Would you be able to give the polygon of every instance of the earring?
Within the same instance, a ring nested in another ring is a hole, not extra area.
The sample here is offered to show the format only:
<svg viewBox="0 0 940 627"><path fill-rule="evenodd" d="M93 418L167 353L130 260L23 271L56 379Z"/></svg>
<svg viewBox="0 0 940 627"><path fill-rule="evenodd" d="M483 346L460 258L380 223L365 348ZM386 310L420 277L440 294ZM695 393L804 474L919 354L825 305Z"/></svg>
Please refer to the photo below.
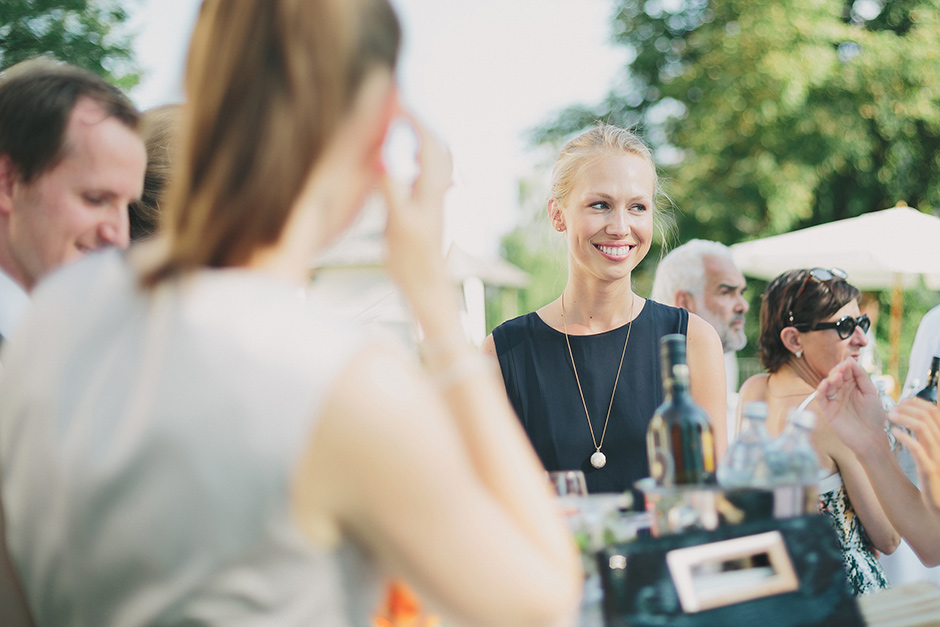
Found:
<svg viewBox="0 0 940 627"><path fill-rule="evenodd" d="M801 350L797 350L795 354L796 358L798 359L802 357L802 352Z"/></svg>

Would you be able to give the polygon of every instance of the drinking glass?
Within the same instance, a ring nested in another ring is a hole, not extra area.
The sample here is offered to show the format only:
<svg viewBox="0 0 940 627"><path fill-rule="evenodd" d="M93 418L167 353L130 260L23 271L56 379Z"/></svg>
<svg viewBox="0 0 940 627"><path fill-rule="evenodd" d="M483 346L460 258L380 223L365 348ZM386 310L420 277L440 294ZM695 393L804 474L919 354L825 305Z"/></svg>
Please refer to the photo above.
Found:
<svg viewBox="0 0 940 627"><path fill-rule="evenodd" d="M569 470L567 471L552 471L547 473L549 481L556 493L559 497L572 496L587 496L586 480L583 472L579 470Z"/></svg>

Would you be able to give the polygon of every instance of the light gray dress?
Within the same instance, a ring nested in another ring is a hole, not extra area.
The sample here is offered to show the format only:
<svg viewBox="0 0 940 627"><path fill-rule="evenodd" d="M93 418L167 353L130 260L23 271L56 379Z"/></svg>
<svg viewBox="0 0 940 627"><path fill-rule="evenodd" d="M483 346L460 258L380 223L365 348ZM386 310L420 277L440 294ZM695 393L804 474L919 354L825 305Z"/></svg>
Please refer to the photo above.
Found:
<svg viewBox="0 0 940 627"><path fill-rule="evenodd" d="M315 314L301 302L297 286L253 271L211 269L145 293L137 288L135 275L117 252L90 257L56 274L35 292L34 308L2 353L6 369L0 381L0 469L9 547L38 624L98 627L149 625L297 626L343 627L365 625L378 592L376 568L352 545L320 550L302 537L290 518L288 492L293 471L316 426L316 417L338 373L365 339L359 329Z"/></svg>

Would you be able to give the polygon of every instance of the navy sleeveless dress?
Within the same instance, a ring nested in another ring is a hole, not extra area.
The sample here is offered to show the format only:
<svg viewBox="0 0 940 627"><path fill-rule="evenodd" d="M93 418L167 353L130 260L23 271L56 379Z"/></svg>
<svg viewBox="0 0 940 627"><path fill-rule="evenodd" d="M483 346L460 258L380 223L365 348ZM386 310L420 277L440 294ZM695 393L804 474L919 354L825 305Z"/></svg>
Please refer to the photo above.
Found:
<svg viewBox="0 0 940 627"><path fill-rule="evenodd" d="M634 321L601 452L607 456L607 464L601 469L594 468L588 460L595 450L570 360L564 334L550 327L534 312L508 321L494 329L493 336L502 374L509 398L529 438L546 470L583 470L589 492L622 492L632 488L635 481L649 475L646 445L646 427L663 398L658 342L663 335L674 333L687 334L688 312L648 300ZM586 336L568 335L596 438L600 441L628 326L624 326L607 332Z"/></svg>

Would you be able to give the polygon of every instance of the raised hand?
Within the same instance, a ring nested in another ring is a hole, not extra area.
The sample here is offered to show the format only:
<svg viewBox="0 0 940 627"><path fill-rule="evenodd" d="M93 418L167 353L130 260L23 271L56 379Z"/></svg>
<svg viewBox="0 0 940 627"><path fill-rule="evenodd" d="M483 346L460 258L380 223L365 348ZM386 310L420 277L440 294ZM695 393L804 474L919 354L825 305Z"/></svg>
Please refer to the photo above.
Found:
<svg viewBox="0 0 940 627"><path fill-rule="evenodd" d="M817 388L816 400L824 416L842 441L857 454L865 451L872 447L887 444L884 428L887 417L877 391L866 372L852 359L847 359L832 369L827 377L822 380Z"/></svg>
<svg viewBox="0 0 940 627"><path fill-rule="evenodd" d="M452 160L446 148L428 129L409 113L402 111L401 116L412 128L418 139L417 165L420 170L410 186L394 180L387 174L383 181L383 190L388 211L386 234L388 249L387 267L392 277L400 286L411 301L427 284L428 280L446 277L442 251L443 202L445 193L452 183Z"/></svg>
<svg viewBox="0 0 940 627"><path fill-rule="evenodd" d="M894 433L898 439L911 453L917 468L921 490L928 504L940 516L940 408L933 404L918 398L910 398L889 413L890 420L909 430L911 435L900 429Z"/></svg>

